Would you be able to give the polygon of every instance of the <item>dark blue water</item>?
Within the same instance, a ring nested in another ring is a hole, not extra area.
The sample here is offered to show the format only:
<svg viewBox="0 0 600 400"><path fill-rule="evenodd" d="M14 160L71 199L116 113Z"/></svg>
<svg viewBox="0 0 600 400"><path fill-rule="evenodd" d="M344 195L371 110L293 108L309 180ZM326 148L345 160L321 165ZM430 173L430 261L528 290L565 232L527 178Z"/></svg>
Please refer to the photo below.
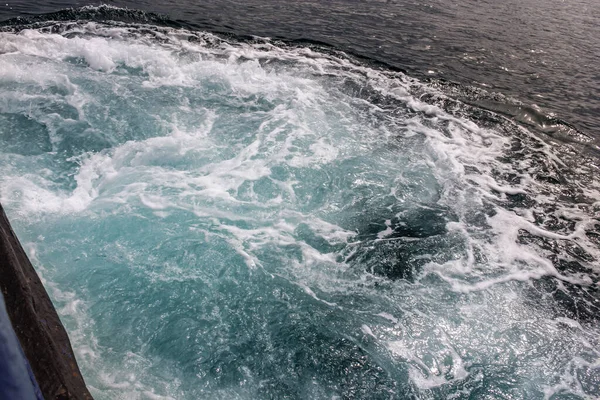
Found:
<svg viewBox="0 0 600 400"><path fill-rule="evenodd" d="M63 319L90 390L98 398L148 399L246 398L444 398L585 399L600 396L600 278L599 97L597 4L545 2L420 4L397 1L276 2L127 3L71 9L88 3L58 2L2 5L0 44L0 198Z"/></svg>
<svg viewBox="0 0 600 400"><path fill-rule="evenodd" d="M597 64L600 53L600 3L586 0L568 1L537 0L519 1L470 1L448 2L436 0L427 2L397 0L327 1L282 2L277 0L249 1L218 0L197 2L112 1L107 4L162 14L184 25L203 30L295 40L303 39L322 42L408 71L412 76L445 80L485 90L476 94L477 100L485 105L552 132L563 130L554 119L563 121L585 134L598 138L600 129L600 72ZM11 2L0 5L0 19L21 16L30 16L99 2L65 0L40 3L27 1Z"/></svg>

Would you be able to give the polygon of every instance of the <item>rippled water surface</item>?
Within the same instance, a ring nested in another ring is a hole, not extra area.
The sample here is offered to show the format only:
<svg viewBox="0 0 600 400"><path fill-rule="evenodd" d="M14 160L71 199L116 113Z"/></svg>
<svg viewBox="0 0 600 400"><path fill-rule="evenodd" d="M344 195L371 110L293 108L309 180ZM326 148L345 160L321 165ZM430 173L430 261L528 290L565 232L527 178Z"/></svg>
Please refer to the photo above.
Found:
<svg viewBox="0 0 600 400"><path fill-rule="evenodd" d="M596 149L600 135L600 69L597 64L600 54L600 2L589 0L557 1L553 0L455 1L434 0L426 2L410 0L304 0L293 2L283 2L279 0L206 0L201 2L136 0L114 0L110 4L135 10L140 9L169 16L170 20L191 28L238 35L263 36L282 39L317 41L407 70L412 76L424 79L433 79L433 83L444 86L446 80L481 89L464 96L465 100L510 116L555 136L569 135L557 122L566 122L581 133L594 137ZM0 20L17 16L26 17L99 2L87 0L53 0L43 2L21 1L0 3Z"/></svg>
<svg viewBox="0 0 600 400"><path fill-rule="evenodd" d="M279 10L273 5L259 12L283 16L273 28L255 21L255 34L282 37L278 39L242 36L253 32L250 14L224 12L211 30L198 8L173 7L172 19L106 6L63 11L35 19L11 21L0 34L0 198L63 319L88 385L96 399L298 398L457 399L465 398L582 399L600 397L599 287L600 219L596 116L572 109L559 118L547 113L571 100L547 100L546 112L528 103L532 93L512 87L519 74L503 81L492 67L469 67L453 77L455 83L426 79L425 62L403 64L401 60L424 43L397 42L393 51L347 40L360 25L353 18L397 24L397 17L385 14L385 3L364 2L352 13L339 2L331 5L331 18L347 18L348 37L332 36L327 45L294 40L328 32L328 21L305 19L306 35L285 31L285 18L318 6L309 2ZM487 79L521 100L460 82L488 69ZM452 73L459 66L432 70L431 75ZM10 12L35 14L31 5ZM440 19L434 5L422 12ZM380 11L361 15L361 6ZM219 7L251 7L222 2ZM581 92L574 102L591 95Z"/></svg>

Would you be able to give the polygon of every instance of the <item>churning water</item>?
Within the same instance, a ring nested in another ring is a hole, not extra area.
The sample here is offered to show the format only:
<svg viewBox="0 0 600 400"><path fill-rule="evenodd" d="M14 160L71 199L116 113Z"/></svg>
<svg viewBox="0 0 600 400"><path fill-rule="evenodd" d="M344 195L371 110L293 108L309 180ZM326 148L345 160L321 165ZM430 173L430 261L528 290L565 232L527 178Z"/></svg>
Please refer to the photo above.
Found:
<svg viewBox="0 0 600 400"><path fill-rule="evenodd" d="M97 399L438 398L593 398L600 395L600 292L597 263L600 256L600 183L595 177L598 162L577 144L553 143L495 113L453 99L434 86L331 49L259 39L243 40L150 25L82 21L37 23L0 32L0 198L63 318L88 386Z"/></svg>

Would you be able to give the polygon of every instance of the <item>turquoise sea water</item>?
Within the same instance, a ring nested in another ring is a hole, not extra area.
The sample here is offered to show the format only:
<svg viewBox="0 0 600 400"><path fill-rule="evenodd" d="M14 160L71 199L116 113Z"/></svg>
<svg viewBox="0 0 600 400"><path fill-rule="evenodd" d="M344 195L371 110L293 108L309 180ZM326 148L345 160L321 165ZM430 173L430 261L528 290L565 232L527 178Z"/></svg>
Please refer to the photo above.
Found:
<svg viewBox="0 0 600 400"><path fill-rule="evenodd" d="M600 395L600 327L598 323L599 189L594 162L585 161L575 144L552 143L496 114L451 99L434 86L333 50L314 46L285 44L258 38L245 41L185 30L111 22L46 23L16 32L0 32L0 199L66 324L87 383L97 399L420 398L593 398Z"/></svg>

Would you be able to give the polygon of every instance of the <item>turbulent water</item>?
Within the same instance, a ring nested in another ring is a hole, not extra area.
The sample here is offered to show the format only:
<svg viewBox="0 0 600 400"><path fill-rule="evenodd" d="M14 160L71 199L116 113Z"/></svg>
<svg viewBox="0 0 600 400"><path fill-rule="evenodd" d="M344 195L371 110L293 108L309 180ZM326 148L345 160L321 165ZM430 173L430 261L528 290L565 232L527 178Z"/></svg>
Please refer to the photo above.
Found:
<svg viewBox="0 0 600 400"><path fill-rule="evenodd" d="M0 198L67 327L86 382L97 399L199 399L340 398L405 399L520 398L582 399L600 397L600 187L597 155L586 141L559 142L467 101L473 89L441 87L328 47L252 38L242 39L171 27L146 19L146 23L85 21L40 22L6 27L0 35ZM134 12L103 7L83 9L80 13L104 11L136 19ZM70 10L59 19L80 19Z"/></svg>

